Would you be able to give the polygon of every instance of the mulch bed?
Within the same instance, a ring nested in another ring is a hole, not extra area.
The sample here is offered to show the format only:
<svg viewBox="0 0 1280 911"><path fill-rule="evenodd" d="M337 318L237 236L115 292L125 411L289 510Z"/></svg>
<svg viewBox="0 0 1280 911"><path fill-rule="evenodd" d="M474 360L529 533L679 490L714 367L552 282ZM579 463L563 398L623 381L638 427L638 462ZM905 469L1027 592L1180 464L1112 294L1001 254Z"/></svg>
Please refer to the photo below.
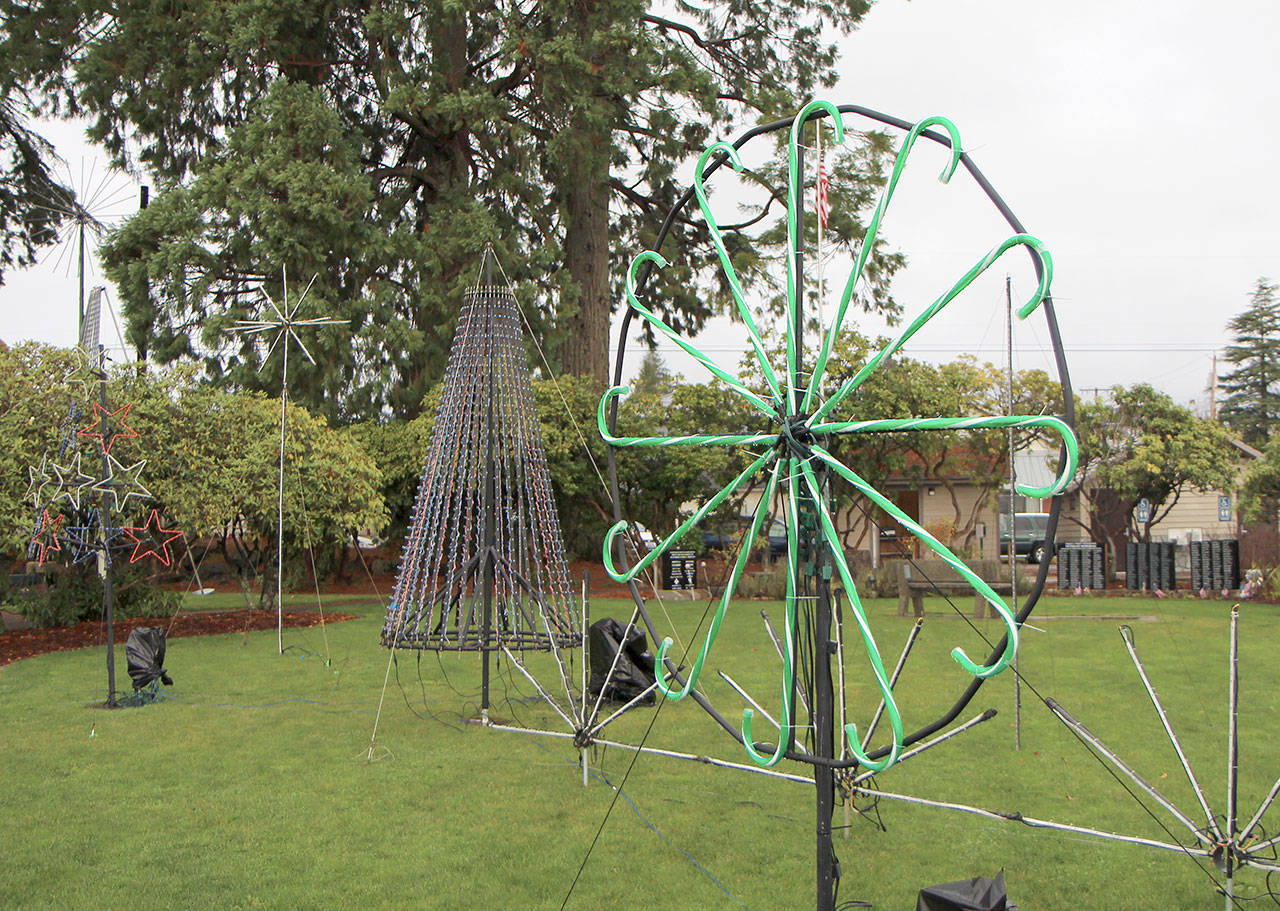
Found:
<svg viewBox="0 0 1280 911"><path fill-rule="evenodd" d="M272 630L278 625L275 611L255 610L182 613L175 618L127 618L115 620L114 629L115 644L122 647L134 627L155 626L167 628L167 638ZM86 621L72 626L0 632L0 666L22 659L52 652L106 645L106 627L102 621ZM293 628L315 627L321 624L321 615L316 611L287 610L283 614L283 626ZM323 619L326 624L356 619L356 615L325 612Z"/></svg>
<svg viewBox="0 0 1280 911"><path fill-rule="evenodd" d="M183 612L176 618L123 618L115 621L115 643L122 647L132 629L141 626L158 626L168 629L167 638L272 630L276 628L277 620L275 610L243 610ZM68 627L4 631L0 624L0 667L21 659L53 652L106 645L105 624L100 621L87 621ZM325 584L325 605L337 606L370 597L385 598L392 588L394 577L384 576L342 583ZM596 597L629 598L629 590L609 578L599 563L576 561L570 564L570 580L576 591L584 570L590 572L591 594ZM283 615L283 626L295 628L312 627L321 624L320 614L314 610L286 610ZM235 582L221 580L210 583L217 591L240 591ZM325 612L324 622L334 622L355 619L354 615ZM725 568L713 564L705 571L708 578L718 578ZM189 589L191 585L183 585L179 590ZM643 594L651 594L645 585Z"/></svg>

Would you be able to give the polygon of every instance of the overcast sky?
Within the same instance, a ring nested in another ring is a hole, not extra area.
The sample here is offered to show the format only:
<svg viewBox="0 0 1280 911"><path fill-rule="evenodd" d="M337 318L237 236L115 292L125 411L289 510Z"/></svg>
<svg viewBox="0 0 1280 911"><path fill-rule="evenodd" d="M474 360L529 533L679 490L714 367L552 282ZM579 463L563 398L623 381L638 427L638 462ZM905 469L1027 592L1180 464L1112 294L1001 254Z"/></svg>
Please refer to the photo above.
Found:
<svg viewBox="0 0 1280 911"><path fill-rule="evenodd" d="M1274 210L1280 86L1274 42L1280 31L1280 4L1232 0L1219 4L1082 1L1067 5L1006 0L878 0L859 31L844 42L843 82L829 100L860 104L913 120L939 113L955 121L968 151L1028 228L1051 248L1055 261L1054 293L1076 390L1147 380L1183 401L1204 397L1214 349L1226 344L1225 323L1243 308L1258 276L1280 278L1280 234ZM884 236L912 262L894 288L908 315L920 310L1008 232L962 174L946 187L935 180L945 155L922 145L909 167L884 226ZM1002 280L1010 272L1018 298L1031 292L1031 273L1020 257L1008 258L918 337L911 354L944 360L966 350L998 363L1004 359ZM64 345L75 341L75 252L67 248L25 274L11 273L0 290L0 339L33 337ZM77 144L77 128L62 124L52 131L78 185L101 173L101 160ZM1015 334L1015 357L1019 367L1048 366L1047 336L1035 316ZM118 177L106 214L124 214L136 207L136 184ZM717 327L705 341L733 365L734 334ZM828 279L843 280L842 264L832 263Z"/></svg>

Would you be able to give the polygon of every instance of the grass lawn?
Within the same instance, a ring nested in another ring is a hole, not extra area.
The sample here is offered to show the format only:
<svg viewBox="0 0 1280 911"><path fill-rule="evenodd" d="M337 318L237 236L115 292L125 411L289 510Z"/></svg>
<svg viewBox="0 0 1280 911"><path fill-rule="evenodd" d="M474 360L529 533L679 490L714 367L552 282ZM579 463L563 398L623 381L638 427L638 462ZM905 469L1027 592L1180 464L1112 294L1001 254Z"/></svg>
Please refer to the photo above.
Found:
<svg viewBox="0 0 1280 911"><path fill-rule="evenodd" d="M402 653L391 671L371 763L366 760L389 657L378 643L383 604L345 599L334 609L362 615L357 621L285 632L286 656L275 654L275 632L172 640L166 665L176 682L168 701L138 709L103 711L105 649L57 653L0 668L0 908L560 908L614 796L602 779L626 784L567 903L569 909L805 908L814 906L812 787L688 762L643 755L627 775L631 753L607 748L590 757L596 778L584 790L577 754L568 741L487 730L461 722L479 709L479 669L475 655ZM1202 816L1123 647L1115 617L1132 616L1139 650L1216 812L1225 810L1227 606L1220 602L1046 597L1024 636L1021 671L1041 695L1054 697L1198 823ZM864 899L883 909L913 909L919 887L1005 869L1012 899L1025 909L1221 908L1210 874L1181 854L1109 843L882 800L876 808L887 832L858 817L837 846L844 874L840 900ZM991 680L964 718L993 706L999 717L878 777L880 788L1159 839L1170 837L1024 686L1021 752L1014 751L1013 674ZM1273 644L1280 635L1280 607L1245 606L1241 626L1241 818L1247 820L1280 772L1273 718L1279 702ZM947 655L956 644L985 655L969 627L937 599L898 691L909 731L939 712L967 680ZM690 700L632 713L608 730L611 738L648 744L745 762L750 759ZM732 719L741 705L713 673L724 668L776 712L780 675L776 656L747 646L741 625L759 625L758 604L735 604L710 660L705 689ZM495 679L493 715L522 725L563 729L525 680L503 663ZM911 627L886 599L867 605L889 664ZM704 607L686 602L665 607L687 644ZM1255 897L1265 889L1262 875L1245 870L1237 881L1238 894ZM850 695L866 719L875 703L863 675ZM629 604L594 600L592 616L629 616ZM1157 816L1185 843L1187 832L1156 808ZM189 609L224 606L189 596ZM1280 808L1262 826L1280 831ZM989 635L999 634L996 621L979 621ZM122 647L116 671L127 682Z"/></svg>

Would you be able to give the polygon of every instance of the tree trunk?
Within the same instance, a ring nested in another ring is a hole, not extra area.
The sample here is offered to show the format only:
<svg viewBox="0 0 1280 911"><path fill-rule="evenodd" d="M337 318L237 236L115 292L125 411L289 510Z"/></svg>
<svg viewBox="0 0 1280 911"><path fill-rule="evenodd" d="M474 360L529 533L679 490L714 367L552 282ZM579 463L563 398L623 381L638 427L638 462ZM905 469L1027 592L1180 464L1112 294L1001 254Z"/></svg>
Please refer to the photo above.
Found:
<svg viewBox="0 0 1280 911"><path fill-rule="evenodd" d="M565 322L561 364L563 371L570 374L592 376L603 383L608 381L609 371L608 355L611 306L609 272L609 135L591 135L584 130L583 142L590 145L586 153L570 172L574 175L566 194L565 266L576 287L575 310Z"/></svg>

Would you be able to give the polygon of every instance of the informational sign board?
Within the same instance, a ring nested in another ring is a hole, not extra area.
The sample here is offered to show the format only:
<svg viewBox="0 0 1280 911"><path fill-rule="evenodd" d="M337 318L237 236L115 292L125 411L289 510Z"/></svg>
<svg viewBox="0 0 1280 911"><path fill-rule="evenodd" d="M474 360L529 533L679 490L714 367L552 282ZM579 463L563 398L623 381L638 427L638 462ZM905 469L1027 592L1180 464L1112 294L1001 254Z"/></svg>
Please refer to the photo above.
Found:
<svg viewBox="0 0 1280 911"><path fill-rule="evenodd" d="M1218 518L1220 522L1230 522L1232 519L1232 501L1230 495L1220 495L1218 499Z"/></svg>
<svg viewBox="0 0 1280 911"><path fill-rule="evenodd" d="M1138 524L1142 525L1147 523L1151 517L1151 504L1148 499L1144 498L1137 503L1135 510L1135 519Z"/></svg>
<svg viewBox="0 0 1280 911"><path fill-rule="evenodd" d="M697 587L697 555L695 551L689 550L671 550L663 556L663 587L668 590L689 590Z"/></svg>

